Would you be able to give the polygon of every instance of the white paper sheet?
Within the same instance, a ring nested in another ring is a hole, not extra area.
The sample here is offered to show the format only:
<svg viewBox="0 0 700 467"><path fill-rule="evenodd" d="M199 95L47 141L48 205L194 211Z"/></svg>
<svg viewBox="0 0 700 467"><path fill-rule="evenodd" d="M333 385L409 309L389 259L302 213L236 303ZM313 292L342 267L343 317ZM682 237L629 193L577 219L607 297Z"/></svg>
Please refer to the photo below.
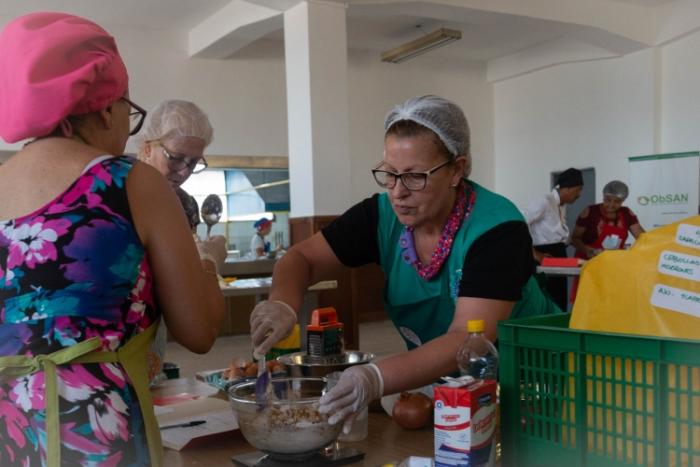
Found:
<svg viewBox="0 0 700 467"><path fill-rule="evenodd" d="M197 420L205 420L204 424L190 427L172 428L161 431L163 446L175 450L181 450L185 447L194 439L238 429L238 424L235 416L228 402L217 398L205 398L167 406L173 411L157 416L159 426L168 426L186 423Z"/></svg>

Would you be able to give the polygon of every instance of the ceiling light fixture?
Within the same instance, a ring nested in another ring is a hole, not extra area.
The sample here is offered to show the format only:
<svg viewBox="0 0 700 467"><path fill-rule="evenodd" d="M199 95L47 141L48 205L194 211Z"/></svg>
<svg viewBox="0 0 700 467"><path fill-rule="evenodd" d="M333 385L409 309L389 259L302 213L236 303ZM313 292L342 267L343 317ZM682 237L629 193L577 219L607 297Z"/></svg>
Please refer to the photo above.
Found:
<svg viewBox="0 0 700 467"><path fill-rule="evenodd" d="M402 45L382 53L381 58L382 61L393 63L400 63L407 60L434 49L448 44L462 38L462 31L450 29L441 28L420 38Z"/></svg>

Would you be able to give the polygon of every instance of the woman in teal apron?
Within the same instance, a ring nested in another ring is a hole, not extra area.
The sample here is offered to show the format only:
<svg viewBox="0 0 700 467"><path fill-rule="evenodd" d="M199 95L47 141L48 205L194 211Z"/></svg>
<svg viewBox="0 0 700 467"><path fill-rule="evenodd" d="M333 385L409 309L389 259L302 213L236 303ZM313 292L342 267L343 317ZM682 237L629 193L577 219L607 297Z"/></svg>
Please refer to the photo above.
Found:
<svg viewBox="0 0 700 467"><path fill-rule="evenodd" d="M200 261L177 199L163 177L147 166L123 154L128 137L140 129L145 112L129 99L127 73L112 37L99 26L83 18L61 13L33 13L11 21L0 34L0 135L6 142L31 141L0 167L0 259L0 466L45 465L160 466L162 454L160 439L148 388L146 352L162 313L175 339L193 351L205 352L214 342L224 305L212 261Z"/></svg>
<svg viewBox="0 0 700 467"><path fill-rule="evenodd" d="M345 371L337 385L321 399L321 411L331 414L330 423L345 420L347 428L352 416L373 400L381 396L426 385L457 370L456 354L467 335L467 320L485 319L487 337L495 339L497 321L509 318L559 312L558 308L544 296L532 276L532 244L528 229L520 213L510 201L467 179L471 168L469 128L462 110L452 102L435 96L424 96L412 99L396 107L387 117L385 124L384 158L372 171L375 180L386 192L367 199L352 208L319 233L292 248L276 266L270 300L257 306L251 317L255 353L262 353L290 331L306 285L332 274L344 266L354 267L376 261L383 269L386 280L384 295L385 308L407 344L409 351L371 364L353 367Z"/></svg>

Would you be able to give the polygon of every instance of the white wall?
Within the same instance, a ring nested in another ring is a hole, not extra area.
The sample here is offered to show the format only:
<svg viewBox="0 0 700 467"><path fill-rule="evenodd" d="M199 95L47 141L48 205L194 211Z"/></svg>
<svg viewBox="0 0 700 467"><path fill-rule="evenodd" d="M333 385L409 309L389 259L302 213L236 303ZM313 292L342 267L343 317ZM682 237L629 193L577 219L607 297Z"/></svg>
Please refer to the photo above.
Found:
<svg viewBox="0 0 700 467"><path fill-rule="evenodd" d="M217 60L190 58L185 53L185 35L160 32L150 34L146 31L116 31L112 29L130 73L131 96L146 109L151 109L161 100L169 98L179 98L193 101L208 113L215 130L213 144L207 149L207 153L227 155L287 155L286 108L283 51L277 42L259 41L233 60Z"/></svg>
<svg viewBox="0 0 700 467"><path fill-rule="evenodd" d="M215 129L214 142L207 150L208 154L261 156L266 155L287 155L287 120L284 57L284 47L282 41L260 40L246 47L227 60L191 59L185 54L186 34L157 30L128 29L104 25L115 37L130 74L130 89L132 100L148 110L165 98L179 98L194 101L208 113ZM464 109L472 128L474 164L473 178L489 187L493 186L493 87L485 81L485 65L437 61L427 55L402 64L387 64L380 61L376 52L350 50L348 60L349 123L352 190L348 206L379 190L368 171L382 158L384 117L394 105L416 95L431 93L455 100ZM20 145L8 145L0 140L0 149L18 148ZM135 151L133 138L126 150Z"/></svg>
<svg viewBox="0 0 700 467"><path fill-rule="evenodd" d="M654 153L655 117L655 50L649 49L620 58L557 66L495 83L495 189L522 207L549 188L550 172L573 166L583 168L594 167L596 171L596 186L601 187L611 179L629 180L628 156Z"/></svg>
<svg viewBox="0 0 700 467"><path fill-rule="evenodd" d="M382 159L384 117L397 104L417 95L436 94L454 101L462 107L470 123L472 136L473 169L471 178L491 188L494 180L493 151L493 87L485 81L485 65L464 62L460 63L437 61L426 55L401 64L381 63L376 52L364 51L350 51L349 58L350 146L351 168L353 181L352 194L355 201L379 190L368 171Z"/></svg>
<svg viewBox="0 0 700 467"><path fill-rule="evenodd" d="M186 34L159 30L128 29L105 25L106 29L115 36L130 75L130 91L132 99L148 111L163 99L178 98L194 101L208 113L215 129L214 142L206 151L211 154L264 155L286 155L287 142L283 50L277 42L260 41L252 45L235 59L226 61L188 58L186 54ZM0 140L0 150L20 145L8 145ZM131 140L127 150L135 150Z"/></svg>
<svg viewBox="0 0 700 467"><path fill-rule="evenodd" d="M662 130L661 147L662 152L672 152L695 151L700 149L700 61L697 54L700 49L700 33L697 32L664 47L662 58L662 95L661 126Z"/></svg>

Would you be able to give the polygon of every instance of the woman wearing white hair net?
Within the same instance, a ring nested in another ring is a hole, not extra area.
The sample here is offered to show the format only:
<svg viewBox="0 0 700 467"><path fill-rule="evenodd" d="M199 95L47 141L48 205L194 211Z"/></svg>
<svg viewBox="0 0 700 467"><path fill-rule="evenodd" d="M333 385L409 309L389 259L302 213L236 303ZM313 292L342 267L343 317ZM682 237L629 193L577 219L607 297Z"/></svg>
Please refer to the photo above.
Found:
<svg viewBox="0 0 700 467"><path fill-rule="evenodd" d="M206 114L192 102L180 100L166 100L157 105L149 115L149 119L142 135L138 136L139 158L154 167L165 176L178 195L187 215L190 226L194 229L199 222L198 205L194 199L179 187L194 173L199 173L206 169L207 163L203 155L205 148L213 141L213 130Z"/></svg>
<svg viewBox="0 0 700 467"><path fill-rule="evenodd" d="M207 168L207 163L204 157L204 150L213 141L213 129L206 114L194 103L182 100L165 100L155 107L149 115L149 119L137 142L139 149L138 158L151 165L164 175L177 194L193 233L199 221L199 208L195 199L179 187L194 173L199 173ZM215 236L205 240L195 239L201 259L211 260L217 266L217 273L226 259L226 239L222 236ZM162 366L166 344L166 334L165 325L160 325L152 349L148 356L151 378L159 374Z"/></svg>
<svg viewBox="0 0 700 467"><path fill-rule="evenodd" d="M371 364L354 366L344 371L337 385L321 399L320 411L331 414L330 423L344 422L347 431L354 416L375 398L433 383L441 377L457 371L456 354L467 336L467 320L484 319L486 337L495 340L497 321L511 317L560 312L542 292L530 274L533 270L532 245L527 225L518 210L511 202L467 179L471 168L470 139L467 121L462 111L456 104L436 96L424 96L409 100L393 109L385 119L384 158L372 171L377 184L387 191L360 202L320 232L293 247L276 265L269 300L258 305L251 315L251 332L256 355L263 355L276 342L290 333L302 301L303 292L310 283L333 276L344 266L354 267L374 262L382 266L386 279L384 297L386 310L404 339L409 351Z"/></svg>
<svg viewBox="0 0 700 467"><path fill-rule="evenodd" d="M576 225L571 240L576 249L576 257L588 259L593 257L605 249L623 249L630 231L636 240L644 231L637 217L629 208L622 206L629 193L627 185L619 180L613 180L605 185L603 189L603 202L586 207L577 218Z"/></svg>

